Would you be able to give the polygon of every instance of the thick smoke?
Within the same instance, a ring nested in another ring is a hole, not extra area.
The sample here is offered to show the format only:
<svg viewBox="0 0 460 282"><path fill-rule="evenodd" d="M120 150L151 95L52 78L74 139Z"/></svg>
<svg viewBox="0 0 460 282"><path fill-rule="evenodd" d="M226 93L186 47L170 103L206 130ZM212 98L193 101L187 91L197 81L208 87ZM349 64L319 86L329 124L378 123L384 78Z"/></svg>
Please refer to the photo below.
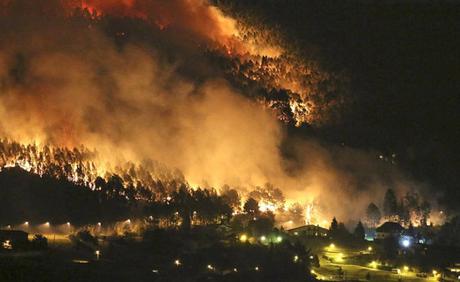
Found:
<svg viewBox="0 0 460 282"><path fill-rule="evenodd" d="M2 117L1 130L4 136L25 142L38 142L69 146L83 145L97 150L106 158L134 159L151 158L180 169L188 176L191 182L202 183L206 180L211 186L225 182L239 184L269 181L265 176L274 173L272 163L280 163L276 151L280 138L280 127L271 114L232 90L226 83L218 78L198 83L182 77L175 71L175 65L162 61L162 54L156 54L140 46L127 45L120 50L113 42L99 31L72 24L63 18L48 19L44 21L37 19L31 22L18 24L17 28L3 30L1 46L1 73L2 82L1 111ZM12 24L20 18L16 16L10 19Z"/></svg>
<svg viewBox="0 0 460 282"><path fill-rule="evenodd" d="M328 148L314 141L290 140L288 145L282 145L287 137L282 126L273 114L234 90L219 76L201 81L181 75L178 69L183 62L167 60L168 54L139 43L120 46L98 28L52 13L45 17L42 9L23 9L23 3L5 14L0 23L0 133L4 137L26 143L38 142L70 147L82 145L98 151L102 160L112 163L153 159L182 171L188 181L193 185L220 187L225 184L248 191L253 187L269 182L282 189L286 196L297 201L318 201L326 217L335 215L342 219L362 216L363 207L377 197L381 198L386 188L402 186L405 191L415 186L393 167L378 161L376 153L358 151L341 147ZM126 15L153 10L161 13L139 15L159 25L174 25L176 31L187 28L193 33L212 41L222 38L231 39L234 31L226 28L233 25L228 22L219 22L219 11L204 5L194 9L179 4L205 3L201 1L94 1L85 2L101 10ZM284 158L280 146L288 146L295 156L295 160ZM60 5L40 4L48 11L59 10ZM171 50L178 53L185 50Z"/></svg>

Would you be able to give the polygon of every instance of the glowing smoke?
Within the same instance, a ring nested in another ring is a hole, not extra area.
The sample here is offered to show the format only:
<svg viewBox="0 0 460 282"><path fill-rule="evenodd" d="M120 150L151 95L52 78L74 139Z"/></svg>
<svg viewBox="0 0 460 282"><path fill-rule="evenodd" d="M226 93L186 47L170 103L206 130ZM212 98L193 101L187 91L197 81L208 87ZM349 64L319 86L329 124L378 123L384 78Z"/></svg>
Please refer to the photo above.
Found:
<svg viewBox="0 0 460 282"><path fill-rule="evenodd" d="M346 149L328 149L313 141L293 141L291 145L297 157L296 161L286 160L279 151L285 136L281 125L272 112L249 100L231 87L218 75L200 81L180 73L181 61L170 61L164 51L139 42L119 46L98 28L84 21L77 22L58 15L44 17L41 9L14 9L0 20L0 132L2 136L25 143L38 142L70 147L82 145L98 151L103 162L115 163L127 160L138 162L144 159L155 159L170 167L180 169L191 184L220 187L225 183L249 192L256 186L269 182L281 188L287 197L309 202L319 199L325 217L336 215L342 218L359 217L362 211L355 207L365 205L387 187L398 185L412 188L394 168L382 168L372 154ZM115 15L135 16L168 30L197 36L196 46L187 46L191 49L198 48L201 43L222 42L231 49L252 52L258 48L247 47L239 40L234 21L203 1L100 1L84 1L86 6ZM46 11L55 10L50 1L37 1ZM188 52L185 48L171 52ZM356 201L343 201L352 198Z"/></svg>

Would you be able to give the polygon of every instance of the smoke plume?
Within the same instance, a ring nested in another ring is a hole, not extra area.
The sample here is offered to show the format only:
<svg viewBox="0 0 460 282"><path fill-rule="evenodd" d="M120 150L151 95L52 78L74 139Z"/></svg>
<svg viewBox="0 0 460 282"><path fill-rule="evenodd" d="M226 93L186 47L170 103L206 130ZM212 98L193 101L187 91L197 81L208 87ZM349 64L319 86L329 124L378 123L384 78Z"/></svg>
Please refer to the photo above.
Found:
<svg viewBox="0 0 460 282"><path fill-rule="evenodd" d="M166 52L139 41L120 44L96 25L84 18L69 17L59 12L62 7L58 1L38 1L34 4L20 1L1 3L8 8L0 22L0 136L24 143L50 144L69 147L82 145L98 151L101 162L114 163L125 161L139 162L145 159L154 159L170 167L179 169L192 185L220 187L225 184L248 191L254 187L268 182L280 187L288 198L306 202L319 201L326 217L335 215L342 219L362 216L361 208L382 194L385 188L402 186L406 190L415 186L393 167L378 161L376 152L364 152L342 147L324 146L314 140L289 140L289 146L296 156L295 160L284 157L280 149L288 137L273 112L243 95L218 74L200 80L181 73L184 61L171 59L171 53L180 52L186 53L202 44L224 41L226 46L242 47L234 21L200 0L143 1L139 0L116 1L84 0L85 7L117 16L135 16L155 25L173 30L175 38L181 38L181 33L197 38L196 45ZM67 9L74 4L66 1ZM255 52L249 48L243 52Z"/></svg>

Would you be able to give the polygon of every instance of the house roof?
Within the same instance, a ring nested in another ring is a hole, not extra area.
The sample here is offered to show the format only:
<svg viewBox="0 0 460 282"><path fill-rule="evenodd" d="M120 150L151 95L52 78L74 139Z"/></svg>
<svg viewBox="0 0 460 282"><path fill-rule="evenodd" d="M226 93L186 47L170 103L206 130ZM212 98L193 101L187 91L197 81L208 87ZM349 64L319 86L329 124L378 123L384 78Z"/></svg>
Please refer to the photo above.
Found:
<svg viewBox="0 0 460 282"><path fill-rule="evenodd" d="M376 232L387 233L399 233L405 229L398 223L392 222L386 222L383 224L377 228L376 227Z"/></svg>
<svg viewBox="0 0 460 282"><path fill-rule="evenodd" d="M329 230L316 225L306 225L298 227L288 230L290 232L298 232L307 231L324 232L328 232Z"/></svg>

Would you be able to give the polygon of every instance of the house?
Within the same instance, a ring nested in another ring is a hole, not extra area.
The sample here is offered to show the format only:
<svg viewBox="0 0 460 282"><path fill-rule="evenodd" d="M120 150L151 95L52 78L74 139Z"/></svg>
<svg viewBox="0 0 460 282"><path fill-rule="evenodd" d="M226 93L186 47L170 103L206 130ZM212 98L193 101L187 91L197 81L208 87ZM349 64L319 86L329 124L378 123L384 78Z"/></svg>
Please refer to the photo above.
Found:
<svg viewBox="0 0 460 282"><path fill-rule="evenodd" d="M28 233L23 231L15 230L0 230L0 249L14 249L18 247L26 245L28 242Z"/></svg>
<svg viewBox="0 0 460 282"><path fill-rule="evenodd" d="M289 233L296 236L319 237L327 237L328 235L329 230L321 227L317 225L306 225L298 227L288 230L288 234Z"/></svg>
<svg viewBox="0 0 460 282"><path fill-rule="evenodd" d="M399 237L404 230L405 230L399 223L391 222L386 222L380 226L376 229L376 235L375 239L378 240L382 240L391 237L395 237L393 238Z"/></svg>

